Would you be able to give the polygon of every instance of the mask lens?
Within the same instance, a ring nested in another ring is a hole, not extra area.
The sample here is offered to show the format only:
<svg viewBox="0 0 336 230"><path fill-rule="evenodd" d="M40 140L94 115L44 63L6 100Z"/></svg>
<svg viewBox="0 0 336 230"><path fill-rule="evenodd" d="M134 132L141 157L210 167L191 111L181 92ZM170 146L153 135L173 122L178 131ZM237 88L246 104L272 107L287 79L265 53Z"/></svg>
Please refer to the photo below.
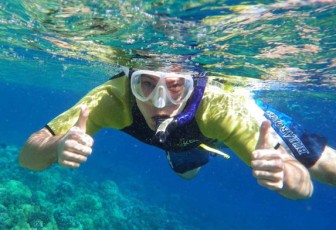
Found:
<svg viewBox="0 0 336 230"><path fill-rule="evenodd" d="M186 83L186 79L182 77L166 77L165 80L166 86L169 93L169 95L171 99L174 103L178 103L183 100L188 92L188 88L189 88Z"/></svg>
<svg viewBox="0 0 336 230"><path fill-rule="evenodd" d="M150 74L142 73L144 71L137 71L132 75L131 80L131 86L133 94L140 100L143 101L148 101L152 95L153 92L160 80L160 78L161 77Z"/></svg>
<svg viewBox="0 0 336 230"><path fill-rule="evenodd" d="M142 74L140 77L141 90L141 94L146 98L149 97L156 87L160 79L155 76L151 75Z"/></svg>
<svg viewBox="0 0 336 230"><path fill-rule="evenodd" d="M189 75L184 75L172 73L166 73L151 71L140 70L133 73L131 77L131 86L133 94L141 101L147 101L151 100L156 107L161 108L169 104L179 104L187 100L191 94L193 90L193 78Z"/></svg>

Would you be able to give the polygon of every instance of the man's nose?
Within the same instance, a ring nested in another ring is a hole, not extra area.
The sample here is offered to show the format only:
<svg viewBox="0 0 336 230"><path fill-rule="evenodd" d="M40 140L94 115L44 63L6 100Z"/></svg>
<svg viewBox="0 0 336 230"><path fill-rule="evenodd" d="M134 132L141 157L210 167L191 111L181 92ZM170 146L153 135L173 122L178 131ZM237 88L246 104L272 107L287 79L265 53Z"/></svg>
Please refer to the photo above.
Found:
<svg viewBox="0 0 336 230"><path fill-rule="evenodd" d="M166 105L166 92L163 86L159 86L156 91L154 95L152 101L153 99L153 105L158 108L164 108Z"/></svg>

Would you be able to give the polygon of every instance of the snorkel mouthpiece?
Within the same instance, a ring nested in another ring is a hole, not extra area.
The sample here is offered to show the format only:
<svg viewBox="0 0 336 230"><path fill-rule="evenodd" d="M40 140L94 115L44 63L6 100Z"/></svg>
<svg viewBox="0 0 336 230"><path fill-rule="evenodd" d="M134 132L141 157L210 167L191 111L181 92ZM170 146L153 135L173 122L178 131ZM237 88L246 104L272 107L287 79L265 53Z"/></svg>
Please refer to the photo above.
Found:
<svg viewBox="0 0 336 230"><path fill-rule="evenodd" d="M165 116L159 116L155 117L157 129L156 130L155 136L160 143L165 143L165 142L171 131L175 129L177 127L178 123L176 119L172 117L172 118Z"/></svg>
<svg viewBox="0 0 336 230"><path fill-rule="evenodd" d="M154 119L156 123L156 129L158 129L161 124L170 117L165 115L163 116L155 116Z"/></svg>

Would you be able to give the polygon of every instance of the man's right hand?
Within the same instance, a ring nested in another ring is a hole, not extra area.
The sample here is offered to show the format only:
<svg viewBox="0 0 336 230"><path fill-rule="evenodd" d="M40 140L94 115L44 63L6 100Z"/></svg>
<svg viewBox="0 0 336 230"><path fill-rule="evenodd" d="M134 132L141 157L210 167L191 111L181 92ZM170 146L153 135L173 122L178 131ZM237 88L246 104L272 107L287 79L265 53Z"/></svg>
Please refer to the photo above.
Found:
<svg viewBox="0 0 336 230"><path fill-rule="evenodd" d="M67 168L78 168L82 162L86 162L88 157L92 151L93 140L91 136L86 133L86 125L89 114L89 110L86 106L82 106L80 114L76 123L59 141L57 145L57 160L60 165Z"/></svg>
<svg viewBox="0 0 336 230"><path fill-rule="evenodd" d="M260 127L260 132L258 142L255 150L252 154L251 166L253 170L253 175L256 177L259 184L269 189L274 190L281 190L284 185L285 175L284 177L285 165L283 155L280 151L273 148L269 141L270 131L271 125L270 121L264 121Z"/></svg>

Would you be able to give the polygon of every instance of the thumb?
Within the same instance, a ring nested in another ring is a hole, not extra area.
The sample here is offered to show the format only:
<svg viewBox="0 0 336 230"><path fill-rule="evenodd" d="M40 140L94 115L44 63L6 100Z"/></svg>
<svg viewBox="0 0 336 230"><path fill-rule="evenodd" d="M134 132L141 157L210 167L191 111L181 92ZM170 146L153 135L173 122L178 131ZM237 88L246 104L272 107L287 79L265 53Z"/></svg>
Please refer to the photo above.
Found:
<svg viewBox="0 0 336 230"><path fill-rule="evenodd" d="M270 148L271 144L269 142L269 132L271 125L270 121L268 120L264 121L263 121L260 127L259 139L258 140L256 147L256 149L266 149Z"/></svg>
<svg viewBox="0 0 336 230"><path fill-rule="evenodd" d="M75 125L75 126L79 128L85 132L86 132L86 125L89 114L89 110L86 105L82 105L81 108L80 114L78 119Z"/></svg>

